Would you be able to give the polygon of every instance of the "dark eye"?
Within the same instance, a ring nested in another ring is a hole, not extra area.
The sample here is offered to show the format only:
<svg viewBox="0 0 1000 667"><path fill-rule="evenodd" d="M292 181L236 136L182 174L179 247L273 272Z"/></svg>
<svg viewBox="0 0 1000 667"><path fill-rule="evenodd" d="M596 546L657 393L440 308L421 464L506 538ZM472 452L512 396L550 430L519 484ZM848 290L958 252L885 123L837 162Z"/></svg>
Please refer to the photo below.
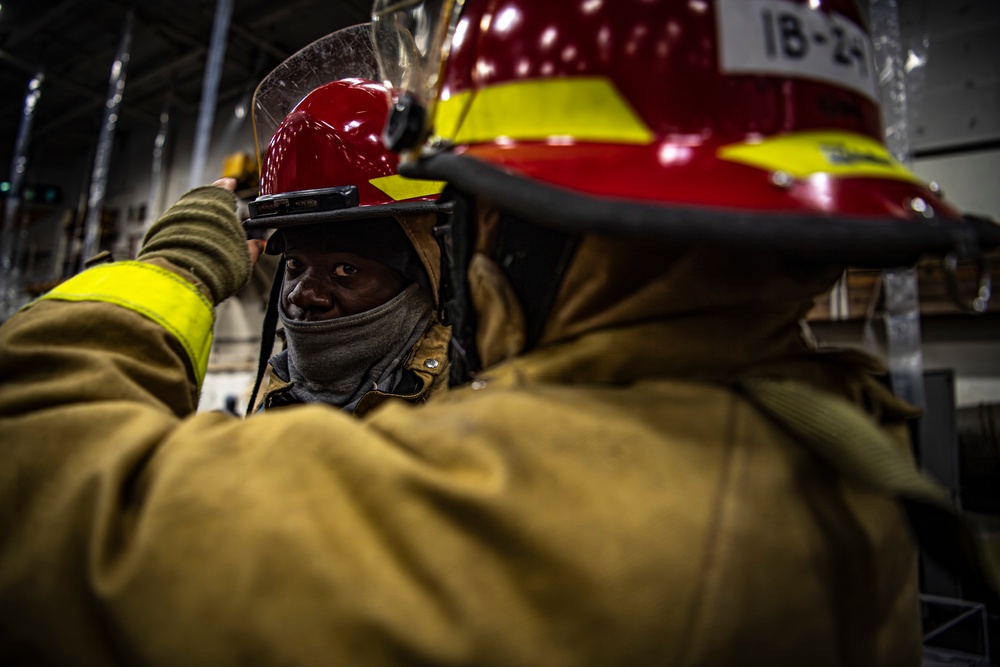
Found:
<svg viewBox="0 0 1000 667"><path fill-rule="evenodd" d="M347 277L352 275L357 272L357 268L352 265L344 263L339 263L334 266L334 275L338 277Z"/></svg>
<svg viewBox="0 0 1000 667"><path fill-rule="evenodd" d="M286 263L286 267L291 270L296 271L302 270L304 267L303 263L296 259L289 257L285 258Z"/></svg>

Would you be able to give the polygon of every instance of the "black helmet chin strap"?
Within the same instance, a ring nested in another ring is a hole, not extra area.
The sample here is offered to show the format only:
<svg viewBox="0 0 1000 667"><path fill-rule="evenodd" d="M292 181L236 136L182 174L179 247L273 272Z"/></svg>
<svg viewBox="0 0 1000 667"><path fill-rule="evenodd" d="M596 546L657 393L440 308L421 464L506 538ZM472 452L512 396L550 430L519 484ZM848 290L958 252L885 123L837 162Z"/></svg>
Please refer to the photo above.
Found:
<svg viewBox="0 0 1000 667"><path fill-rule="evenodd" d="M273 349L278 319L278 305L280 301L285 265L285 259L283 254L279 260L266 306L265 315L262 327L261 344L259 354L256 378L248 403L246 411L247 417L251 414L256 396L261 386L264 374Z"/></svg>
<svg viewBox="0 0 1000 667"><path fill-rule="evenodd" d="M442 274L440 302L443 306L447 322L452 328L452 337L449 347L450 387L466 383L481 365L476 344L476 318L468 288L467 273L476 240L476 204L474 198L447 187L441 198L454 202L450 223L438 239L441 246Z"/></svg>
<svg viewBox="0 0 1000 667"><path fill-rule="evenodd" d="M492 258L502 270L523 310L527 329L525 351L532 349L538 343L561 283L563 275L573 255L579 235L552 229L526 222L501 210L496 233L496 246L492 252ZM450 189L443 196L455 202L451 222L442 244L443 276L441 302L445 305L448 321L452 326L452 339L450 348L451 386L465 383L482 368L476 344L477 320L470 293L467 273L477 241L478 219L477 201L470 195Z"/></svg>

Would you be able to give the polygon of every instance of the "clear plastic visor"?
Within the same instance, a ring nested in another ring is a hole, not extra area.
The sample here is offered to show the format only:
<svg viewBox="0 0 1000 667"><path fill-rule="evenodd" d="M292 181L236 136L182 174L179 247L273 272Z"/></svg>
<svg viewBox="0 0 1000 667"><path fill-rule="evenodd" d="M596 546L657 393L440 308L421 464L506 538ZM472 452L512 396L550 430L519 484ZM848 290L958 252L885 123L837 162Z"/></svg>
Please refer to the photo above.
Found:
<svg viewBox="0 0 1000 667"><path fill-rule="evenodd" d="M349 78L361 78L379 82L379 72L369 24L362 24L340 30L317 40L286 59L262 80L255 91L252 107L253 123L258 162L261 165L271 138L280 123L308 94L323 84Z"/></svg>
<svg viewBox="0 0 1000 667"><path fill-rule="evenodd" d="M463 0L375 0L372 12L372 32L382 81L395 101L403 93L411 94L425 109L431 109L436 96L442 64L447 56L447 48L458 20Z"/></svg>

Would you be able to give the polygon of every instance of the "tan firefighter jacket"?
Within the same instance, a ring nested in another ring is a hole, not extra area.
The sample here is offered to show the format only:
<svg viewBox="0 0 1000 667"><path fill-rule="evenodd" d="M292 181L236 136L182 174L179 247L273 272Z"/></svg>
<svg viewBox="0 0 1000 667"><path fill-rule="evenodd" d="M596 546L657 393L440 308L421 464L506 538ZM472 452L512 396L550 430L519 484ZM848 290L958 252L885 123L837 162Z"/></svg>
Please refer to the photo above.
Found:
<svg viewBox="0 0 1000 667"><path fill-rule="evenodd" d="M664 318L585 332L492 367L474 383L419 406L393 401L361 419L321 404L270 411L244 421L219 413L194 414L212 326L211 305L180 271L127 261L90 269L0 326L0 664L142 665L916 665L921 660L914 549L899 504L847 481L747 399L738 377L770 377L854 411L904 449L908 410L868 375L867 361L849 354L823 354L791 339L772 343L766 353L710 345L714 323L691 345L687 320Z"/></svg>

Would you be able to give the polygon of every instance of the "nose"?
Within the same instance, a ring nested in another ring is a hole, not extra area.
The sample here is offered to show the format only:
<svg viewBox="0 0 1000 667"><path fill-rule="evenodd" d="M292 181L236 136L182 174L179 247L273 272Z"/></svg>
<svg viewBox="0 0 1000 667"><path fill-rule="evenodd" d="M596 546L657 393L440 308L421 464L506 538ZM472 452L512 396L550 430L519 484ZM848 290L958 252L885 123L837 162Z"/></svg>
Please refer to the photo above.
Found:
<svg viewBox="0 0 1000 667"><path fill-rule="evenodd" d="M304 321L328 319L335 317L336 304L330 282L321 272L310 269L298 278L288 295L288 300L293 307L288 309L288 314L295 319Z"/></svg>

